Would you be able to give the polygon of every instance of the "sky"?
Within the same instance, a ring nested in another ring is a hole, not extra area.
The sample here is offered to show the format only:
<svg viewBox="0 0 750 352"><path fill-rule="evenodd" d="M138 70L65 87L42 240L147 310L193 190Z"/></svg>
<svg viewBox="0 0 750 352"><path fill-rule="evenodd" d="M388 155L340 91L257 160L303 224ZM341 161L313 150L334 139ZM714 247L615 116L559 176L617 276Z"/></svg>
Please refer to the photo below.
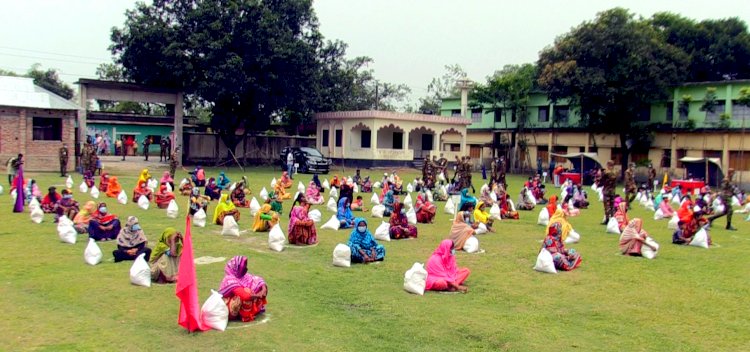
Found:
<svg viewBox="0 0 750 352"><path fill-rule="evenodd" d="M697 20L737 17L750 24L750 0L705 1L685 0L644 0L622 1L603 0L531 1L464 0L318 0L313 4L320 23L320 31L328 39L338 39L348 44L348 57L367 56L375 60L371 66L378 81L405 84L412 89L411 103L416 105L418 97L426 95L429 82L445 72L444 65L458 64L466 71L470 79L480 82L504 65L536 62L540 50L553 43L556 37L565 33L582 22L594 19L597 13L615 7L623 7L640 16L649 17L656 12L669 11ZM109 50L111 27L123 26L126 10L134 8L135 0L0 0L0 63L0 69L24 72L35 63L41 63L44 68L56 68L64 80L71 83L80 78L95 78L95 70L99 63L112 61Z"/></svg>

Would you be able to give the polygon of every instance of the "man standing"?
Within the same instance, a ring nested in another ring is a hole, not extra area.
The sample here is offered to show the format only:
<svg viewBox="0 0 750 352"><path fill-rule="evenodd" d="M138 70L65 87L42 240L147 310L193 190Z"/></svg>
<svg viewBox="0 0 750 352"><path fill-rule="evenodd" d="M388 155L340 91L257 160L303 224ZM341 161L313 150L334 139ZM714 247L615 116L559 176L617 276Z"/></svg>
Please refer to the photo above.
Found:
<svg viewBox="0 0 750 352"><path fill-rule="evenodd" d="M498 170L498 165L499 163L497 158L493 158L491 162L490 169L490 184L497 183L499 179Z"/></svg>
<svg viewBox="0 0 750 352"><path fill-rule="evenodd" d="M652 191L650 192L656 192L655 187L656 186L654 183L656 176L656 172L652 164L650 163L648 167L648 187L646 187Z"/></svg>
<svg viewBox="0 0 750 352"><path fill-rule="evenodd" d="M614 216L615 211L614 204L616 182L617 176L614 170L614 162L610 159L606 164L606 169L602 175L603 198L603 202L605 218L604 222L602 224L606 225L610 218Z"/></svg>
<svg viewBox="0 0 750 352"><path fill-rule="evenodd" d="M143 141L142 144L144 148L143 155L144 153L144 161L148 161L149 148L151 144L151 142L150 137L146 136L145 136Z"/></svg>
<svg viewBox="0 0 750 352"><path fill-rule="evenodd" d="M67 176L67 167L69 155L68 153L68 149L66 144L63 144L59 151L60 171L61 175L59 176L63 177Z"/></svg>
<svg viewBox="0 0 750 352"><path fill-rule="evenodd" d="M168 159L168 142L166 137L162 137L160 141L160 162L169 160Z"/></svg>
<svg viewBox="0 0 750 352"><path fill-rule="evenodd" d="M293 149L290 149L287 155L287 171L289 175L290 179L293 179L294 164L294 156L292 150Z"/></svg>
<svg viewBox="0 0 750 352"><path fill-rule="evenodd" d="M80 159L81 173L85 173L86 171L90 170L90 168L89 164L91 159L91 155L92 149L90 141L87 140L82 150L81 151Z"/></svg>
<svg viewBox="0 0 750 352"><path fill-rule="evenodd" d="M178 166L177 156L177 152L178 152L180 148L178 146L171 154L169 159L170 171L170 175L173 179L174 178L177 166Z"/></svg>
<svg viewBox="0 0 750 352"><path fill-rule="evenodd" d="M20 166L23 162L23 154L19 154L15 157L11 157L8 161L6 165L7 168L8 180L11 187L13 186L13 182L18 172Z"/></svg>
<svg viewBox="0 0 750 352"><path fill-rule="evenodd" d="M122 161L123 161L127 160L125 158L128 151L127 139L125 135L121 135L121 139L120 137L121 143L121 147Z"/></svg>
<svg viewBox="0 0 750 352"><path fill-rule="evenodd" d="M628 169L625 172L624 178L625 190L625 198L628 205L628 209L630 209L630 204L635 198L637 190L637 186L634 178L635 170L635 163L631 162Z"/></svg>
<svg viewBox="0 0 750 352"><path fill-rule="evenodd" d="M734 195L734 186L732 182L733 175L735 170L732 168L730 168L727 174L722 182L720 187L721 191L720 197L724 205L724 212L709 217L709 222L711 225L714 220L723 216L726 216L726 225L725 229L733 231L736 231L736 228L732 227L731 223L733 211L732 208L732 198Z"/></svg>
<svg viewBox="0 0 750 352"><path fill-rule="evenodd" d="M507 166L506 161L504 156L500 156L499 167L498 176L499 178L498 183L503 186L503 188L507 190L508 186L506 182L506 170Z"/></svg>

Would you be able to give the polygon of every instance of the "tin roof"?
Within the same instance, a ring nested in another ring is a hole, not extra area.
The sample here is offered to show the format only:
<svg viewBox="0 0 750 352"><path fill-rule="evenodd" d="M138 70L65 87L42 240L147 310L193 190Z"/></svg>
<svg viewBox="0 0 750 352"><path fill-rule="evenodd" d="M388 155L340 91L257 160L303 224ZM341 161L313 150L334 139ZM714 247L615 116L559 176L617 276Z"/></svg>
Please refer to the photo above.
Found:
<svg viewBox="0 0 750 352"><path fill-rule="evenodd" d="M0 76L0 106L19 107L60 110L80 110L78 105L34 84L33 79L26 77Z"/></svg>

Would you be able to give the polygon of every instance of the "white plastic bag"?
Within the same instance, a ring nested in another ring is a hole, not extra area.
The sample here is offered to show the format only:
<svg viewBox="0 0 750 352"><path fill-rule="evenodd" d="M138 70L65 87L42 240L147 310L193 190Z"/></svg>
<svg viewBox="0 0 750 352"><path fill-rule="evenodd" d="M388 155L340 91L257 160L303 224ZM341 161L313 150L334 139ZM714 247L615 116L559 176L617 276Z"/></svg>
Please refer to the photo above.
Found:
<svg viewBox="0 0 750 352"><path fill-rule="evenodd" d="M330 229L336 231L340 228L340 222L337 218L336 215L333 215L330 220L325 223L325 224L321 226L321 229Z"/></svg>
<svg viewBox="0 0 750 352"><path fill-rule="evenodd" d="M64 214L63 216L58 219L57 229L59 237L62 242L71 244L75 244L77 240L77 232L73 226L73 222L68 219Z"/></svg>
<svg viewBox="0 0 750 352"><path fill-rule="evenodd" d="M526 189L526 193L528 198L531 202L532 203L536 206L537 205L537 201L535 197L529 189Z"/></svg>
<svg viewBox="0 0 750 352"><path fill-rule="evenodd" d="M88 187L84 180L79 186L79 191L82 193L87 193L88 191Z"/></svg>
<svg viewBox="0 0 750 352"><path fill-rule="evenodd" d="M147 188L149 188L153 193L158 187L158 182L156 179L152 178L150 178L147 182Z"/></svg>
<svg viewBox="0 0 750 352"><path fill-rule="evenodd" d="M376 205L380 205L380 200L377 194L373 193L372 197L371 198L371 204Z"/></svg>
<svg viewBox="0 0 750 352"><path fill-rule="evenodd" d="M658 243L655 242L651 237L647 237L641 247L641 255L646 258L649 259L653 259L656 257L659 247Z"/></svg>
<svg viewBox="0 0 750 352"><path fill-rule="evenodd" d="M199 209L192 217L193 224L199 227L205 227L206 223L206 214L204 210L203 209Z"/></svg>
<svg viewBox="0 0 750 352"><path fill-rule="evenodd" d="M269 194L265 187L263 187L259 194L259 195L265 202L268 198Z"/></svg>
<svg viewBox="0 0 750 352"><path fill-rule="evenodd" d="M372 187L376 189L378 189L383 188L380 186L382 186L381 182L377 181L379 182L375 182Z"/></svg>
<svg viewBox="0 0 750 352"><path fill-rule="evenodd" d="M675 194L671 199L672 204L674 204L679 206L681 204L680 199L681 198L679 194Z"/></svg>
<svg viewBox="0 0 750 352"><path fill-rule="evenodd" d="M355 194L360 192L359 185L355 184L353 186L353 193Z"/></svg>
<svg viewBox="0 0 750 352"><path fill-rule="evenodd" d="M72 178L73 177L69 175L66 180L66 188L70 189L71 188L74 186L74 182Z"/></svg>
<svg viewBox="0 0 750 352"><path fill-rule="evenodd" d="M330 184L328 180L329 179L325 179L322 184L323 188L326 189L330 189Z"/></svg>
<svg viewBox="0 0 750 352"><path fill-rule="evenodd" d="M201 309L201 320L204 325L216 330L225 331L228 324L228 319L229 313L228 308L221 294L211 289L211 294L202 306Z"/></svg>
<svg viewBox="0 0 750 352"><path fill-rule="evenodd" d="M179 184L179 188L183 188L182 187L190 182L187 178L183 178L180 182Z"/></svg>
<svg viewBox="0 0 750 352"><path fill-rule="evenodd" d="M405 272L404 279L404 289L408 292L420 295L424 295L426 284L427 272L424 268L423 264L419 263L414 263L412 267Z"/></svg>
<svg viewBox="0 0 750 352"><path fill-rule="evenodd" d="M332 198L338 198L339 193L337 189L337 188L334 187L330 189L329 196Z"/></svg>
<svg viewBox="0 0 750 352"><path fill-rule="evenodd" d="M731 205L734 207L740 207L741 205L741 203L737 196L732 196L731 201Z"/></svg>
<svg viewBox="0 0 750 352"><path fill-rule="evenodd" d="M249 209L250 211L251 216L255 216L260 209L261 208L259 203L255 197L254 196L251 200Z"/></svg>
<svg viewBox="0 0 750 352"><path fill-rule="evenodd" d="M179 213L179 208L175 200L173 198L168 205L166 209L166 213L167 217L173 219L177 218L177 217Z"/></svg>
<svg viewBox="0 0 750 352"><path fill-rule="evenodd" d="M125 191L120 190L122 191L118 194L117 199L118 203L125 205L127 204L128 200L127 193L126 195Z"/></svg>
<svg viewBox="0 0 750 352"><path fill-rule="evenodd" d="M376 228L374 235L374 239L381 241L391 241L390 234L389 229L390 231L390 223L383 221L382 221L380 225Z"/></svg>
<svg viewBox="0 0 750 352"><path fill-rule="evenodd" d="M271 188L275 188L275 187L277 183L277 179L274 177L270 183Z"/></svg>
<svg viewBox="0 0 750 352"><path fill-rule="evenodd" d="M425 193L427 200L432 203L434 202L433 194L431 190L427 189Z"/></svg>
<svg viewBox="0 0 750 352"><path fill-rule="evenodd" d="M337 204L335 199L333 198L335 197L330 197L327 203L326 207L328 211L336 213L337 211Z"/></svg>
<svg viewBox="0 0 750 352"><path fill-rule="evenodd" d="M374 205L371 211L371 215L374 217L379 218L383 218L385 210L385 206L381 205Z"/></svg>
<svg viewBox="0 0 750 352"><path fill-rule="evenodd" d="M484 234L488 232L488 230L487 226L483 223L479 223L477 227L477 229L475 229L475 234L477 235Z"/></svg>
<svg viewBox="0 0 750 352"><path fill-rule="evenodd" d="M308 214L308 216L314 223L318 223L322 221L322 216L321 212L317 209L313 209L315 210L311 210Z"/></svg>
<svg viewBox="0 0 750 352"><path fill-rule="evenodd" d="M416 213L413 207L406 212L407 220L409 224L415 225L417 224L417 220Z"/></svg>
<svg viewBox="0 0 750 352"><path fill-rule="evenodd" d="M84 260L87 264L92 265L96 265L101 262L103 255L99 247L94 240L95 239L90 238L88 243L84 251Z"/></svg>
<svg viewBox="0 0 750 352"><path fill-rule="evenodd" d="M611 217L608 222L606 226L606 233L617 234L621 234L620 230L619 229L619 225L616 219L617 218Z"/></svg>
<svg viewBox="0 0 750 352"><path fill-rule="evenodd" d="M165 185L166 191L170 193L172 193L174 191L171 185L171 183L167 182Z"/></svg>
<svg viewBox="0 0 750 352"><path fill-rule="evenodd" d="M677 215L675 214L674 214L668 223L668 229L675 230L679 229L678 228L679 219Z"/></svg>
<svg viewBox="0 0 750 352"><path fill-rule="evenodd" d="M298 184L297 191L302 194L304 194L306 189L304 185L300 182Z"/></svg>
<svg viewBox="0 0 750 352"><path fill-rule="evenodd" d="M580 240L580 234L578 233L573 229L572 228L564 242L565 244L569 244L578 243Z"/></svg>
<svg viewBox="0 0 750 352"><path fill-rule="evenodd" d="M465 242L463 248L464 251L468 253L474 253L478 251L479 249L479 241L476 236L470 236Z"/></svg>
<svg viewBox="0 0 750 352"><path fill-rule="evenodd" d="M410 193L414 192L414 188L412 184L410 182L407 186L407 192Z"/></svg>
<svg viewBox="0 0 750 352"><path fill-rule="evenodd" d="M277 224L270 230L268 240L269 248L274 251L279 252L283 251L284 247L284 243L286 242L286 238L279 224Z"/></svg>
<svg viewBox="0 0 750 352"><path fill-rule="evenodd" d="M708 249L709 247L708 239L708 235L705 229L706 228L701 228L694 236L692 240L689 244L690 245Z"/></svg>
<svg viewBox="0 0 750 352"><path fill-rule="evenodd" d="M452 199L453 198L448 198L448 199L444 207L444 212L447 214L455 215L456 210L455 207L456 207Z"/></svg>
<svg viewBox="0 0 750 352"><path fill-rule="evenodd" d="M147 287L151 287L151 272L149 264L145 261L145 253L141 253L135 260L133 264L130 269L130 280L132 284Z"/></svg>
<svg viewBox="0 0 750 352"><path fill-rule="evenodd" d="M351 267L351 248L345 244L340 243L336 245L333 251L333 265L339 267Z"/></svg>
<svg viewBox="0 0 750 352"><path fill-rule="evenodd" d="M148 209L150 205L150 201L143 195L141 195L138 200L137 202L138 206L139 207L144 210L148 210Z"/></svg>
<svg viewBox="0 0 750 352"><path fill-rule="evenodd" d="M30 212L32 212L37 209L40 209L40 204L36 197L32 197L30 203L29 201L28 208Z"/></svg>
<svg viewBox="0 0 750 352"><path fill-rule="evenodd" d="M537 257L536 263L534 267L534 270L546 273L554 274L558 273L554 265L554 261L552 256L550 252L544 248L542 248Z"/></svg>
<svg viewBox="0 0 750 352"><path fill-rule="evenodd" d="M233 216L229 215L224 217L223 222L222 230L221 234L228 236L234 236L239 237L239 227L236 221Z"/></svg>
<svg viewBox="0 0 750 352"><path fill-rule="evenodd" d="M655 211L653 219L656 220L660 220L664 219L664 214L661 208Z"/></svg>
<svg viewBox="0 0 750 352"><path fill-rule="evenodd" d="M494 204L493 204L489 211L490 217L491 218L497 220L501 220L501 213L499 205L496 203Z"/></svg>
<svg viewBox="0 0 750 352"><path fill-rule="evenodd" d="M37 224L41 223L43 221L44 217L44 213L39 206L30 211L30 217L31 221Z"/></svg>
<svg viewBox="0 0 750 352"><path fill-rule="evenodd" d="M406 196L403 203L408 207L413 207L413 202L412 198L410 194L406 194L408 195Z"/></svg>
<svg viewBox="0 0 750 352"><path fill-rule="evenodd" d="M546 207L543 207L538 216L537 224L540 225L547 226L549 223L550 215Z"/></svg>

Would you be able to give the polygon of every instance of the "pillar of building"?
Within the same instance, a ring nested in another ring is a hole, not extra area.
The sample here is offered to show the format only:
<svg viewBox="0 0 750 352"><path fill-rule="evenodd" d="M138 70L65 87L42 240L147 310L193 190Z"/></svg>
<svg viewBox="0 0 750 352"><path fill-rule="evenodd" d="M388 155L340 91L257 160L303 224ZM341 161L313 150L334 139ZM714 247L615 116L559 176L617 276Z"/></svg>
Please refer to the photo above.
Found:
<svg viewBox="0 0 750 352"><path fill-rule="evenodd" d="M183 92L176 93L176 99L174 111L174 134L175 138L172 142L172 148L180 147L177 151L176 156L178 161L182 164L183 147L182 149L183 139Z"/></svg>
<svg viewBox="0 0 750 352"><path fill-rule="evenodd" d="M548 135L548 158L547 163L550 164L552 159L553 141L553 133L555 132L549 132Z"/></svg>
<svg viewBox="0 0 750 352"><path fill-rule="evenodd" d="M674 171L676 167L677 163L677 155L676 151L677 137L676 133L672 133L671 135L670 144L670 163L669 167L670 171Z"/></svg>
<svg viewBox="0 0 750 352"><path fill-rule="evenodd" d="M729 168L729 134L730 133L726 132L722 134L722 169L724 170L728 170Z"/></svg>

